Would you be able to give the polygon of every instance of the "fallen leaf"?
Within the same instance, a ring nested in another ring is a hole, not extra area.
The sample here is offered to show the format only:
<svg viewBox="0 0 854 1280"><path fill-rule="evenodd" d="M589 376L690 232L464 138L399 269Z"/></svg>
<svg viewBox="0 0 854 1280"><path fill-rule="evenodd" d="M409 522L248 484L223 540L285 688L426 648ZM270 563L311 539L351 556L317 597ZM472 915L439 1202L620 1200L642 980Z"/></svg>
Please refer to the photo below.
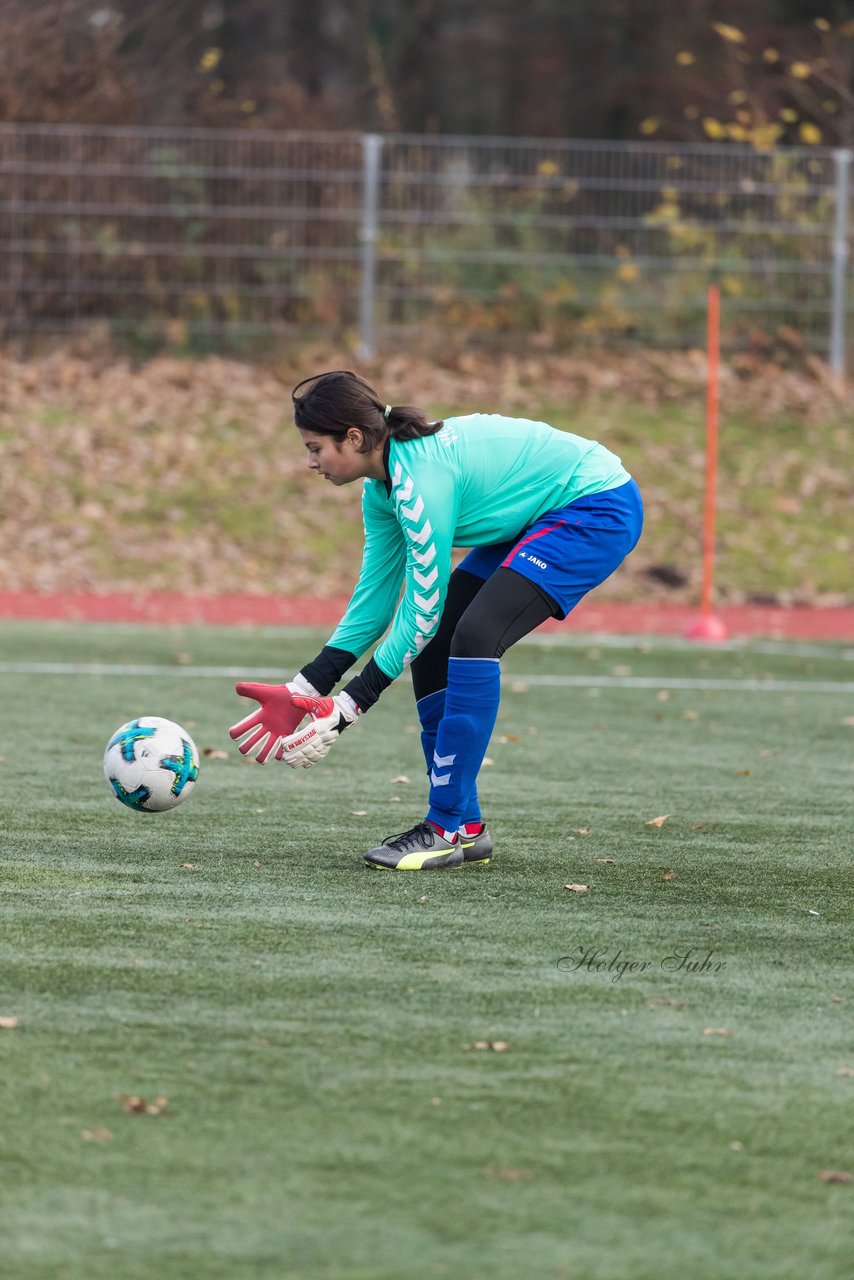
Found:
<svg viewBox="0 0 854 1280"><path fill-rule="evenodd" d="M505 744L514 743L519 741L518 735L510 733L501 736L499 739L499 743Z"/></svg>
<svg viewBox="0 0 854 1280"><path fill-rule="evenodd" d="M692 709L686 709L683 713L683 718L686 720L692 721L699 718L699 713Z"/></svg>
<svg viewBox="0 0 854 1280"><path fill-rule="evenodd" d="M498 1052L509 1050L510 1046L509 1042L498 1040L491 1042L491 1047L493 1051Z"/></svg>
<svg viewBox="0 0 854 1280"><path fill-rule="evenodd" d="M701 830L705 828L706 823L695 823L691 825L691 830Z"/></svg>
<svg viewBox="0 0 854 1280"><path fill-rule="evenodd" d="M661 876L662 880L669 880L673 879L676 875L675 869L670 869Z"/></svg>
<svg viewBox="0 0 854 1280"><path fill-rule="evenodd" d="M733 1034L732 1030L728 1028L718 1028L708 1027L703 1029L702 1035L707 1036L711 1036L715 1035L729 1037Z"/></svg>
<svg viewBox="0 0 854 1280"><path fill-rule="evenodd" d="M569 829L572 833L577 835L586 836L592 833L592 828L577 828L575 829Z"/></svg>
<svg viewBox="0 0 854 1280"><path fill-rule="evenodd" d="M850 1067L843 1066L838 1069L836 1074L840 1076L850 1076L854 1077L854 1068Z"/></svg>
<svg viewBox="0 0 854 1280"><path fill-rule="evenodd" d="M352 816L367 816L369 811L362 810L357 811L351 811Z"/></svg>
<svg viewBox="0 0 854 1280"><path fill-rule="evenodd" d="M663 1006L684 1007L685 1002L681 1000L665 998L656 998L648 1001L648 1007Z"/></svg>
<svg viewBox="0 0 854 1280"><path fill-rule="evenodd" d="M527 692L529 687L526 683L520 681L511 684L511 692L519 694Z"/></svg>
<svg viewBox="0 0 854 1280"><path fill-rule="evenodd" d="M751 770L745 769L746 770L737 771L736 776L739 777L746 777L751 776Z"/></svg>
<svg viewBox="0 0 854 1280"><path fill-rule="evenodd" d="M666 814L647 821L646 821L645 825L650 825L660 829L670 816L670 814Z"/></svg>
<svg viewBox="0 0 854 1280"><path fill-rule="evenodd" d="M151 1101L136 1095L121 1095L123 1110L130 1114L146 1114L156 1116L162 1114L168 1104L166 1097L158 1097Z"/></svg>
<svg viewBox="0 0 854 1280"><path fill-rule="evenodd" d="M188 862L181 864L183 869L198 869L198 864L194 864Z"/></svg>
<svg viewBox="0 0 854 1280"><path fill-rule="evenodd" d="M0 1029L15 1029L19 1024L19 1019L14 1016L2 1016L0 1019Z"/></svg>
<svg viewBox="0 0 854 1280"><path fill-rule="evenodd" d="M585 893L589 891L589 885L583 884L568 883L563 887L567 890L580 894Z"/></svg>
<svg viewBox="0 0 854 1280"><path fill-rule="evenodd" d="M407 775L402 774L397 776L390 779L391 782L397 784L409 784L411 780Z"/></svg>
<svg viewBox="0 0 854 1280"><path fill-rule="evenodd" d="M831 1184L851 1184L854 1180L854 1175L848 1171L826 1170L818 1171L817 1177L824 1183Z"/></svg>
<svg viewBox="0 0 854 1280"><path fill-rule="evenodd" d="M202 755L209 759L219 759L223 760L229 758L229 754L227 751L208 747L209 748L203 748Z"/></svg>
<svg viewBox="0 0 854 1280"><path fill-rule="evenodd" d="M253 865L256 869L261 867L261 862L257 859L253 861Z"/></svg>
<svg viewBox="0 0 854 1280"><path fill-rule="evenodd" d="M484 1177L491 1179L513 1181L525 1180L532 1177L532 1172L528 1170L516 1168L502 1168L489 1166L482 1170Z"/></svg>
<svg viewBox="0 0 854 1280"><path fill-rule="evenodd" d="M843 717L842 723L848 727L854 726L854 716Z"/></svg>
<svg viewBox="0 0 854 1280"><path fill-rule="evenodd" d="M491 1041L479 1040L470 1045L463 1046L466 1048L472 1048L476 1050L491 1050L497 1052L502 1052L507 1050L511 1047L509 1043L501 1040Z"/></svg>
<svg viewBox="0 0 854 1280"><path fill-rule="evenodd" d="M613 858L606 857L602 858L598 858L594 859L595 862L603 864L614 864L615 860Z"/></svg>
<svg viewBox="0 0 854 1280"><path fill-rule="evenodd" d="M670 700L671 696L670 691L666 690L659 690L656 694L656 700L660 702L665 702Z"/></svg>
<svg viewBox="0 0 854 1280"><path fill-rule="evenodd" d="M762 749L759 753L760 757L766 758L775 756L779 755L779 749Z"/></svg>
<svg viewBox="0 0 854 1280"><path fill-rule="evenodd" d="M113 1137L112 1131L102 1126L99 1126L94 1129L85 1129L81 1131L81 1138L86 1141L99 1143L111 1141Z"/></svg>
<svg viewBox="0 0 854 1280"><path fill-rule="evenodd" d="M733 1140L729 1144L730 1149L734 1151L739 1151L743 1150L743 1143L737 1140Z"/></svg>
<svg viewBox="0 0 854 1280"><path fill-rule="evenodd" d="M484 757L481 765L489 767L494 765L494 760L488 756Z"/></svg>

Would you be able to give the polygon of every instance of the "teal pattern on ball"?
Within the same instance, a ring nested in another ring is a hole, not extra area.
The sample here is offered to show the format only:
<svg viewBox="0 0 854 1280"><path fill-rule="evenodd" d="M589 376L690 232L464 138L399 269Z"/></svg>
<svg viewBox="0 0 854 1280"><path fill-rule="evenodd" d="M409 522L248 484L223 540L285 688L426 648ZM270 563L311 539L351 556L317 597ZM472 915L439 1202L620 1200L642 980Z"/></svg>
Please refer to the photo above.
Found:
<svg viewBox="0 0 854 1280"><path fill-rule="evenodd" d="M150 738L157 732L156 726L142 727L138 718L130 722L118 730L109 743L107 750L120 743L122 759L131 763L135 758L135 742Z"/></svg>
<svg viewBox="0 0 854 1280"><path fill-rule="evenodd" d="M161 766L165 769L172 770L175 774L171 788L172 795L180 796L188 783L193 783L197 780L199 771L198 766L194 763L190 744L184 739L183 746L183 753L180 759L175 756L164 756L161 760Z"/></svg>
<svg viewBox="0 0 854 1280"><path fill-rule="evenodd" d="M116 796L122 803L137 811L150 812L152 811L145 809L145 804L150 799L151 791L143 785L138 786L132 791L127 790L118 779L110 777L109 781L112 786Z"/></svg>

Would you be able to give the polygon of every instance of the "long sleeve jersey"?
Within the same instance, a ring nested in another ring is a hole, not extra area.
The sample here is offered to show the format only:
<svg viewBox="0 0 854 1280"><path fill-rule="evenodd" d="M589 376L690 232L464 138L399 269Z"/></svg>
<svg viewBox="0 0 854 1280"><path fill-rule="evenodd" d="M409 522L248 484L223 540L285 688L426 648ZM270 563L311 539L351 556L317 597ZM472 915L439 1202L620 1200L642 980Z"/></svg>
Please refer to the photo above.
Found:
<svg viewBox="0 0 854 1280"><path fill-rule="evenodd" d="M329 645L359 657L391 628L373 655L375 663L388 678L394 680L431 639L441 619L451 567L452 548L492 545L516 540L537 518L578 498L617 487L630 479L619 458L595 441L563 432L541 422L486 413L447 419L436 434L404 442L392 440L386 451L388 480L365 479L362 504L365 538L362 566L354 593Z"/></svg>

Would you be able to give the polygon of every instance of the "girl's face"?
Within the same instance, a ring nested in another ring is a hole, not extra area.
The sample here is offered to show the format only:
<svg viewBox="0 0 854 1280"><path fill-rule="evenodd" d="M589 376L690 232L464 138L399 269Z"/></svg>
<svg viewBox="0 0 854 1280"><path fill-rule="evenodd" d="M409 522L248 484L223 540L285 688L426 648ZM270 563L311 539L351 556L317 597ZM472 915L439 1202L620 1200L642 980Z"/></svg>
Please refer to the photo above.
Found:
<svg viewBox="0 0 854 1280"><path fill-rule="evenodd" d="M343 439L299 429L299 433L308 452L308 467L336 486L341 486L362 478L373 473L371 465L373 460L371 453L359 452L359 448L363 443L362 432L353 427Z"/></svg>

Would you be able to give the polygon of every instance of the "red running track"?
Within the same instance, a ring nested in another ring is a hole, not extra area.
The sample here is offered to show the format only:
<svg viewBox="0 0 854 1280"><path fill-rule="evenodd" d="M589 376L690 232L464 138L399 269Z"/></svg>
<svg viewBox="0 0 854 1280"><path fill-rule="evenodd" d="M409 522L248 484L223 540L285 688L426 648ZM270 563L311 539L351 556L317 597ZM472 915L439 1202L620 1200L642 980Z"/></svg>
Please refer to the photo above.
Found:
<svg viewBox="0 0 854 1280"><path fill-rule="evenodd" d="M0 592L0 615L1 619L141 623L164 625L305 626L334 627L345 609L347 597L324 598L248 595L208 597L173 594ZM826 608L762 606L728 606L717 611L729 637L761 636L770 638L854 642L854 608ZM582 602L565 622L547 622L542 629L639 635L682 635L688 625L697 620L698 610L692 606L658 603L596 601L595 597Z"/></svg>

